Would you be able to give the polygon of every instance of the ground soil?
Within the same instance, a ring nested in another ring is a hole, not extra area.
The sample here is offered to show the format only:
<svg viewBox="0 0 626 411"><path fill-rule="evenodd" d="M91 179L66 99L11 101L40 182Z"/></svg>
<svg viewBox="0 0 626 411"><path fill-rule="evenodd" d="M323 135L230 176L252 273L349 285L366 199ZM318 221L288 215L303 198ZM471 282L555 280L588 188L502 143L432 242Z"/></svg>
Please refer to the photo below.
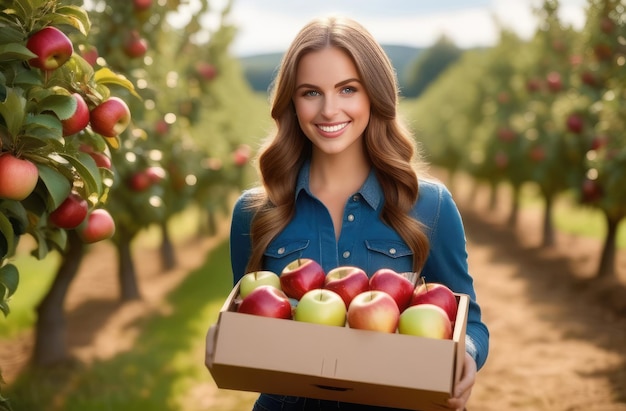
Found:
<svg viewBox="0 0 626 411"><path fill-rule="evenodd" d="M554 247L541 247L541 211L523 210L514 228L506 224L510 207L504 192L494 209L490 206L488 189L458 177L451 185L466 225L470 266L484 318L491 331L491 350L487 364L479 373L468 410L589 411L617 411L626 410L626 281L626 252L620 251L618 258L618 281L590 281L596 267L601 245L599 241L558 233ZM68 344L73 354L85 362L109 357L132 346L137 334L126 326L138 318L163 308L159 301L182 280L187 272L201 264L206 252L228 233L223 227L217 237L192 241L176 248L178 266L167 276L159 275L160 260L155 249L134 250L144 300L118 307L114 276L101 274L116 271L114 249L108 244L100 244L88 257L68 296ZM26 334L15 340L0 344L0 361L5 379L10 383L28 361L32 347L32 335ZM219 390L203 381L193 395L207 404L207 410L221 403Z"/></svg>

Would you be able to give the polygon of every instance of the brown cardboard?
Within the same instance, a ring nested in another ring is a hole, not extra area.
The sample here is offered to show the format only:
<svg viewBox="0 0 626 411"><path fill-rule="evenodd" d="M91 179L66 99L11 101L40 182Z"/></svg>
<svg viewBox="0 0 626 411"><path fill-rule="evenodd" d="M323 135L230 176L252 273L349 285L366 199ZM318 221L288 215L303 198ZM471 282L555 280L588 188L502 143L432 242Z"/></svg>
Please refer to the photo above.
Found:
<svg viewBox="0 0 626 411"><path fill-rule="evenodd" d="M218 322L207 332L207 365L218 388L297 396L426 411L443 409L460 376L465 349L465 334L469 296L457 293L459 307L452 340L443 340L322 325L236 313L233 302L239 291L236 286L227 299L219 315Z"/></svg>

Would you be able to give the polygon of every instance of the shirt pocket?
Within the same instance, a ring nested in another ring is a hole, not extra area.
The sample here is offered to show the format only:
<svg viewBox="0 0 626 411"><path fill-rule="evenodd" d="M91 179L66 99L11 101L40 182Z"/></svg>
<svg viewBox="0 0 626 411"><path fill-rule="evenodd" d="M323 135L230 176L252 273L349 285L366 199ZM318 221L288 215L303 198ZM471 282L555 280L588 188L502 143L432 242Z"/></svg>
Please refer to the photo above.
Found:
<svg viewBox="0 0 626 411"><path fill-rule="evenodd" d="M309 245L310 241L308 240L291 240L282 242L270 244L264 253L265 259L265 269L273 271L278 274L280 274L286 265L295 260L302 257Z"/></svg>
<svg viewBox="0 0 626 411"><path fill-rule="evenodd" d="M389 268L399 272L409 272L413 270L412 266L413 260L413 254L410 248L404 242L389 240L366 240L365 243L367 249L368 259L368 271L370 275L380 268Z"/></svg>

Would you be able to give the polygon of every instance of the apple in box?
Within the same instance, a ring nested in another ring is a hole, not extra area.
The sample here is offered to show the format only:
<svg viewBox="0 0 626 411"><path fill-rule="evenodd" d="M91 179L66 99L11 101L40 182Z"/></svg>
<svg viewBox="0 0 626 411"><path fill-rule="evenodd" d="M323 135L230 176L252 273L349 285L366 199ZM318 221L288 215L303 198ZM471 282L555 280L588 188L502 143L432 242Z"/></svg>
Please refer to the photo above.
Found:
<svg viewBox="0 0 626 411"><path fill-rule="evenodd" d="M369 278L365 272L365 271L357 267L349 266L340 266L329 271L325 278L324 287L326 289L332 290L341 296L345 304L346 308L348 308L350 303L355 296L365 291L369 290Z"/></svg>
<svg viewBox="0 0 626 411"><path fill-rule="evenodd" d="M409 305L412 306L420 304L433 304L438 306L445 311L451 323L454 324L456 318L458 307L457 299L452 290L443 284L439 283L431 283L423 282L422 284L415 288Z"/></svg>
<svg viewBox="0 0 626 411"><path fill-rule="evenodd" d="M431 304L419 304L407 308L399 315L398 329L398 333L403 334L429 338L448 339L452 339L452 326L448 316L441 307Z"/></svg>
<svg viewBox="0 0 626 411"><path fill-rule="evenodd" d="M400 312L396 302L390 295L383 291L374 290L370 290L359 294L354 297L348 308L347 317L347 323L350 328L383 332L392 333L396 331L399 319Z"/></svg>
<svg viewBox="0 0 626 411"><path fill-rule="evenodd" d="M306 258L298 258L285 266L280 275L281 288L287 296L295 299L300 300L305 293L311 290L323 287L325 279L325 272L319 263L312 259Z"/></svg>
<svg viewBox="0 0 626 411"><path fill-rule="evenodd" d="M250 272L245 274L240 280L239 293L240 298L244 298L252 292L253 290L262 285L269 285L279 289L281 289L279 276L274 272L265 270Z"/></svg>
<svg viewBox="0 0 626 411"><path fill-rule="evenodd" d="M401 313L409 305L415 287L413 283L405 277L393 270L388 268L381 268L374 272L374 273L370 279L370 290L374 290L383 291L390 295L395 301Z"/></svg>
<svg viewBox="0 0 626 411"><path fill-rule="evenodd" d="M256 315L281 319L292 319L292 308L288 297L280 290L270 285L261 285L250 292L241 302L237 310L240 313Z"/></svg>
<svg viewBox="0 0 626 411"><path fill-rule="evenodd" d="M346 308L343 300L336 292L326 289L319 288L308 291L302 296L295 308L294 320L312 323L335 326L344 326L346 321Z"/></svg>

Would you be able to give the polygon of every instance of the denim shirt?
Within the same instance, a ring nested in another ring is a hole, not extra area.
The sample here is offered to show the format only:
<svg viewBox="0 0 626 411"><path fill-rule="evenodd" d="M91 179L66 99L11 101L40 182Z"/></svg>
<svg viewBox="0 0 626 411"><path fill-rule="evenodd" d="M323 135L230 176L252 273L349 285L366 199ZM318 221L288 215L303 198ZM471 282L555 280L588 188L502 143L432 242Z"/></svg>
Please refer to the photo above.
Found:
<svg viewBox="0 0 626 411"><path fill-rule="evenodd" d="M398 272L412 271L412 252L397 232L381 220L380 215L384 200L382 189L373 170L359 190L350 197L345 205L341 233L337 241L330 214L324 205L311 192L309 186L309 164L305 163L299 174L295 192L296 200L295 213L291 221L271 242L264 253L263 269L280 274L285 265L298 258L311 258L320 263L326 272L338 266L347 265L361 267L370 277L378 268L390 268ZM412 216L425 225L430 244L430 251L421 274L428 282L437 282L445 284L455 292L467 294L470 298L466 336L466 350L475 360L479 369L485 364L489 346L489 332L482 320L480 308L477 302L472 278L468 271L465 235L462 219L449 191L440 182L420 180L418 200L411 212ZM230 243L231 261L235 285L244 274L251 250L250 225L253 214L245 205L251 193L244 192L234 206Z"/></svg>

